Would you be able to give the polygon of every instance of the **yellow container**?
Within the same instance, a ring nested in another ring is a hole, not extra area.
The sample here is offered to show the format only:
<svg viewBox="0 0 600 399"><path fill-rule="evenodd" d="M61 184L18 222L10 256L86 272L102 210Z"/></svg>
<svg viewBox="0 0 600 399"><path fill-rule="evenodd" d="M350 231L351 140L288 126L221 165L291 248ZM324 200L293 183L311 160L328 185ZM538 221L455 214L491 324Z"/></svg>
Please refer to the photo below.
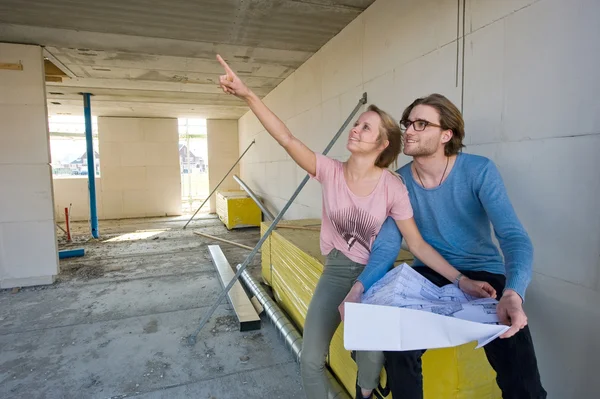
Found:
<svg viewBox="0 0 600 399"><path fill-rule="evenodd" d="M262 248L262 270L263 280L273 288L275 298L280 306L302 332L308 307L318 280L322 272L325 259L320 253L319 244L319 231L287 229L275 229ZM501 399L501 393L495 381L495 373L487 361L483 349L474 350L475 343L459 346L460 347L429 350L423 357L424 393L426 399ZM351 356L351 352L345 350L343 343L343 322L336 332L331 342L328 360L328 366L353 398L354 397L357 367ZM315 226L321 222L317 219L280 222L287 225L306 226ZM402 250L395 264L412 261L412 256L409 252ZM385 370L382 371L381 385L385 387L387 378ZM264 234L270 222L261 223L261 230ZM392 398L391 393L385 398Z"/></svg>
<svg viewBox="0 0 600 399"><path fill-rule="evenodd" d="M262 214L260 209L256 203L243 191L224 191L217 193L216 200L217 215L229 230L236 228L247 227L256 227L260 226L262 218Z"/></svg>

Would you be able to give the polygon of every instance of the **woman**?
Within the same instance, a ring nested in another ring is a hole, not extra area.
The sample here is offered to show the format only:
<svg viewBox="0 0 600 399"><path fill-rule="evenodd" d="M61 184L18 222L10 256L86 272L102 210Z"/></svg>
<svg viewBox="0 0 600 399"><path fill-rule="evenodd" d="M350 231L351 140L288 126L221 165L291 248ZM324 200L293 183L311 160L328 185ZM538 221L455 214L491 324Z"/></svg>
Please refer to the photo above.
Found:
<svg viewBox="0 0 600 399"><path fill-rule="evenodd" d="M244 100L268 132L288 153L296 163L322 184L323 213L320 239L322 253L327 256L326 264L310 304L305 322L303 347L301 361L301 372L306 396L311 399L327 399L328 382L324 373L325 361L330 341L341 320L338 308L348 293L367 262L373 240L387 216L393 216L412 253L436 271L452 281L460 281L460 288L471 295L490 296L495 294L493 288L488 284L463 277L422 239L414 221L407 190L401 180L386 168L398 157L401 149L401 133L398 124L386 113L372 105L361 115L349 134L347 147L351 154L350 158L343 163L314 152L294 136L277 116L238 78L221 57L216 56L227 74L220 76L220 86L224 92L234 95ZM358 382L357 397L369 398L373 389L377 387L383 362L383 354L379 352L357 352Z"/></svg>

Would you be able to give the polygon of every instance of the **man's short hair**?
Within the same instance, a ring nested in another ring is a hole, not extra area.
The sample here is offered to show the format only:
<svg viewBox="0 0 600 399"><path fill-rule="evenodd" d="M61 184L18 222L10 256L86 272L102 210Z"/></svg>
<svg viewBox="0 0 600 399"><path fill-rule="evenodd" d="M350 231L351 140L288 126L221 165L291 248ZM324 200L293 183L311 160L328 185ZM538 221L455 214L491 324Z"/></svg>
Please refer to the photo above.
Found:
<svg viewBox="0 0 600 399"><path fill-rule="evenodd" d="M445 145L444 151L446 156L456 155L464 148L463 141L465 135L464 126L464 121L461 113L457 107L449 100L445 96L435 93L426 97L418 98L403 111L402 120L407 120L413 108L419 105L425 105L430 106L437 110L439 115L440 124L444 130L451 130L453 133L452 138Z"/></svg>

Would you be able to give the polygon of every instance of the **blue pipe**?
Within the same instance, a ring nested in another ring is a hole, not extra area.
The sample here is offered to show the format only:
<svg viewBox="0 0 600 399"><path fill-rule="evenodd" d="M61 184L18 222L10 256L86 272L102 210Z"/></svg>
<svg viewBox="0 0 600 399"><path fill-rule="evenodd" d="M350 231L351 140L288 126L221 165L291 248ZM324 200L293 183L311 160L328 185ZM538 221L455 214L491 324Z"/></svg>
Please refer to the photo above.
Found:
<svg viewBox="0 0 600 399"><path fill-rule="evenodd" d="M88 171L88 180L90 204L90 211L91 231L93 238L99 238L97 210L96 205L95 171L94 162L94 153L92 133L92 125L90 93L82 93L84 101L85 128Z"/></svg>
<svg viewBox="0 0 600 399"><path fill-rule="evenodd" d="M79 248L81 249L61 250L59 252L59 259L62 259L74 257L81 257L85 255L85 251L84 248Z"/></svg>

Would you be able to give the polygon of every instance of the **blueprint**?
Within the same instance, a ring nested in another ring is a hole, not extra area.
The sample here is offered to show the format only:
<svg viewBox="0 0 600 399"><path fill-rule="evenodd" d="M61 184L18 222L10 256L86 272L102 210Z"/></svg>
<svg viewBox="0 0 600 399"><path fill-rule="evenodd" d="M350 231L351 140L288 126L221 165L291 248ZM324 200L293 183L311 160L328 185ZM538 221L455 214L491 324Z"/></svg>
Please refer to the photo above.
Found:
<svg viewBox="0 0 600 399"><path fill-rule="evenodd" d="M345 303L344 344L347 350L375 350L396 351L450 347L477 341L480 348L504 333L510 327L500 324L496 312L497 300L488 298L484 299L471 297L452 284L438 287L422 276L405 263L396 267L374 285L363 295L362 303ZM365 328L365 326L380 326L380 328Z"/></svg>
<svg viewBox="0 0 600 399"><path fill-rule="evenodd" d="M441 287L437 286L417 272L405 263L396 267L369 289L363 296L362 303L368 304L399 307L403 308L427 311L441 315L455 317L460 319L489 324L499 324L496 310L497 300L490 298L476 298L466 294L457 287L451 284Z"/></svg>

